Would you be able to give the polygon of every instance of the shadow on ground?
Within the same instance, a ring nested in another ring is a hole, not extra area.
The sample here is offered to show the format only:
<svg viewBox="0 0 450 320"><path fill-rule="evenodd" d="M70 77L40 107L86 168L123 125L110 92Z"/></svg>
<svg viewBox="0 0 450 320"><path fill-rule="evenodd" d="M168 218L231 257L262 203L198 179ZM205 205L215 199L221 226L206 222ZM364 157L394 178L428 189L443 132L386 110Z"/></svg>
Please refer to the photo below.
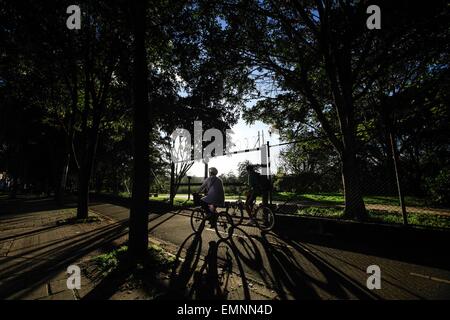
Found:
<svg viewBox="0 0 450 320"><path fill-rule="evenodd" d="M255 227L239 226L234 229L233 236L227 240L203 237L204 223L198 232L190 233L179 247L170 276L165 280L151 278L150 285L159 286L160 295L156 299L199 299L203 300L218 299L352 299L381 299L377 293L366 288L361 277L366 275L365 270L349 256L336 254L331 248L353 253L360 252L370 256L384 257L397 254L397 259L401 258L407 261L415 261L424 265L435 265L435 261L428 261L422 256L413 254L414 250L404 250L403 255L399 254L403 248L368 246L356 241L352 242L321 236L307 236L287 237L279 233L260 233ZM12 298L19 299L38 286L43 284L69 265L96 249L110 249L114 240L127 235L127 221L117 222L86 232L65 237L63 241L54 241L24 250L17 256L8 256L1 258L1 263L9 266L0 273L0 299ZM130 263L124 263L114 272L102 279L98 285L86 295L84 299L109 299L127 279L137 265ZM15 213L35 212L53 206L40 199L21 206ZM403 292L410 298L419 299L423 297L397 282L387 279L387 284L394 288ZM35 230L22 232L13 237L18 238L62 227L57 224ZM342 265L346 266L351 272L343 271ZM5 236L1 240L8 241L11 237Z"/></svg>

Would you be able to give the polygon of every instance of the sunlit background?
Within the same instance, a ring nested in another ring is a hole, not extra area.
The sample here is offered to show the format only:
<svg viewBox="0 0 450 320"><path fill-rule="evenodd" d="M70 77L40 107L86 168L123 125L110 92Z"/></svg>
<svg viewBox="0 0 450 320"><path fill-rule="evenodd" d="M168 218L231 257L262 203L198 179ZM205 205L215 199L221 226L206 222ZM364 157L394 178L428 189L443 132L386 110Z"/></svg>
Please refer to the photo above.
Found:
<svg viewBox="0 0 450 320"><path fill-rule="evenodd" d="M270 133L270 126L258 121L250 125L246 124L244 120L240 119L236 125L232 127L233 132L232 137L232 141L235 146L230 151L236 151L255 148L265 144L268 140L271 146L280 143L280 136L276 133ZM237 169L239 163L247 160L254 164L261 163L261 156L260 151L253 151L244 153L220 156L210 159L209 163L209 167L215 167L219 170L219 175L226 174L232 172L237 175ZM270 149L271 157L271 174L276 173L279 163L279 157L280 147L274 147ZM195 162L191 169L187 172L189 176L204 176L204 165L201 160ZM258 131L259 133L259 142L258 139Z"/></svg>

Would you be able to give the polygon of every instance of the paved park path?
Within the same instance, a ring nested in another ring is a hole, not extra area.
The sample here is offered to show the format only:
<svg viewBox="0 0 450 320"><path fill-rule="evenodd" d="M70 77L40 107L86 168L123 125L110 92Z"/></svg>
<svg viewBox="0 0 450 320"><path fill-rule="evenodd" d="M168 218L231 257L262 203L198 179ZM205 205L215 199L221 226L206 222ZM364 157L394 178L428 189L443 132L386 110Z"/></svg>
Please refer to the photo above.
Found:
<svg viewBox="0 0 450 320"><path fill-rule="evenodd" d="M231 241L219 244L218 256L225 262L227 256L231 256L236 273L252 284L263 284L271 294L269 298L286 299L450 299L450 270L414 264L367 253L353 251L305 241L282 239L274 234L268 234L263 238L256 227L246 226L235 231ZM181 210L158 215L150 214L149 228L151 237L173 244L178 249L183 249L188 252L200 252L203 257L207 255L209 242L219 240L213 229L206 227L203 231L200 239L196 239L190 225L190 210ZM125 221L128 217L128 208L107 204L100 204L90 207L96 212L119 221ZM374 264L380 266L382 274L382 290L368 290L366 286L367 276L367 267ZM252 298L251 287L248 294Z"/></svg>
<svg viewBox="0 0 450 320"><path fill-rule="evenodd" d="M190 224L190 210L176 210L163 213L149 213L149 237L154 242L181 258L177 270L169 281L171 286L183 288L192 284L192 279L200 274L194 270L217 270L217 274L226 284L229 299L450 299L450 272L449 268L403 261L367 250L354 250L352 246L332 240L324 241L286 239L276 234L261 235L257 229L251 226L245 226L234 231L231 241L219 241L213 229L206 227L200 235L193 233ZM98 222L83 224L65 224L64 220L74 216L74 209L49 209L45 207L33 212L4 213L0 211L0 299L81 299L93 288L88 279L82 278L82 290L68 290L66 286L66 269L69 264L82 262L127 238L129 208L107 203L93 203L89 209L101 218ZM381 290L367 290L367 267L374 264L381 268L382 277ZM210 245L216 243L219 247L214 251ZM214 261L210 259L212 252L215 256Z"/></svg>

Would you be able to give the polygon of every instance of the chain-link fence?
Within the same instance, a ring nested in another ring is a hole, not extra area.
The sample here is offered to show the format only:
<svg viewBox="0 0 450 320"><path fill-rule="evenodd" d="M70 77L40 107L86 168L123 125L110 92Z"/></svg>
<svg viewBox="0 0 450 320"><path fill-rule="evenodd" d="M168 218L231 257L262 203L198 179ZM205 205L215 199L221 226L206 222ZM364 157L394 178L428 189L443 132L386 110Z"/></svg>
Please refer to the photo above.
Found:
<svg viewBox="0 0 450 320"><path fill-rule="evenodd" d="M346 171L347 177L343 177L342 164L339 156L329 145L325 139L315 139L313 143L308 140L293 143L280 152L280 169L273 177L272 203L277 206L277 214L284 214L333 218L353 218L354 210L365 211L366 215L359 215L369 222L392 223L439 227L450 228L450 205L444 201L437 201L436 190L442 193L441 198L445 198L447 179L438 176L444 169L435 167L438 177L426 176L421 168L414 167L407 155L397 151L392 145L368 141L358 150L355 163L350 172ZM346 198L344 190L344 181L352 179L352 188L348 188ZM362 197L364 207L359 206ZM430 181L435 183L434 190Z"/></svg>

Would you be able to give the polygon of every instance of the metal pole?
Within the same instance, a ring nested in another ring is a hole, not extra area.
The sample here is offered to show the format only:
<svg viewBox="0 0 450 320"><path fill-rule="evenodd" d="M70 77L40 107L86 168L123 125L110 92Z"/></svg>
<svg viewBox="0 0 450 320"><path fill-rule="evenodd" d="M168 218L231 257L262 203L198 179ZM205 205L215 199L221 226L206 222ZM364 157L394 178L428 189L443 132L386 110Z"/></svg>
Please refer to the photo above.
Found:
<svg viewBox="0 0 450 320"><path fill-rule="evenodd" d="M393 159L394 168L396 179L399 198L402 212L403 222L404 225L408 225L407 217L407 213L404 198L404 196L401 190L400 180L398 170L398 156L397 149L394 142L394 138L392 132L389 133L392 153Z"/></svg>
<svg viewBox="0 0 450 320"><path fill-rule="evenodd" d="M263 147L266 147L264 146L255 148L250 149L246 149L237 151L228 152L224 152L223 155L219 155L221 156L226 155L230 155L243 153L247 153L249 152L262 150ZM187 159L189 160L184 160L176 161L173 163L182 163L195 161L195 159ZM210 158L215 158L220 156L213 156ZM272 147L274 147L273 145Z"/></svg>
<svg viewBox="0 0 450 320"><path fill-rule="evenodd" d="M174 198L174 189L175 171L175 166L174 162L171 162L171 168L170 185L170 189L169 202L171 206L173 206Z"/></svg>
<svg viewBox="0 0 450 320"><path fill-rule="evenodd" d="M189 176L187 177L188 181L188 200L187 198L188 202L190 200L191 188L190 190L191 184L191 178L193 177Z"/></svg>
<svg viewBox="0 0 450 320"><path fill-rule="evenodd" d="M204 179L207 179L208 177L208 163L206 162L204 162L205 166L204 175Z"/></svg>
<svg viewBox="0 0 450 320"><path fill-rule="evenodd" d="M270 143L271 142L267 141L267 164L268 168L267 173L268 171L269 188L269 202L271 206L272 204L272 189L271 168L270 151Z"/></svg>
<svg viewBox="0 0 450 320"><path fill-rule="evenodd" d="M267 147L266 145L262 145L260 149L261 165L261 174L267 177L268 175L268 167L267 151Z"/></svg>

